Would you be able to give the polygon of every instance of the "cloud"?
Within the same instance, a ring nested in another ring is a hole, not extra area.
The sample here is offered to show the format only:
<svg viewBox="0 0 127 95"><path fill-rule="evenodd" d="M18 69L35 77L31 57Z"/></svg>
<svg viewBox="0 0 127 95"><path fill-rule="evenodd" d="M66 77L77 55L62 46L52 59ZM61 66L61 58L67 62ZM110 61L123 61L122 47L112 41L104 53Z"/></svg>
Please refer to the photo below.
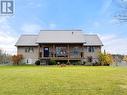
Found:
<svg viewBox="0 0 127 95"><path fill-rule="evenodd" d="M5 51L10 54L15 54L16 52L16 47L14 46L15 42L17 39L17 37L13 35L13 34L15 30L11 27L9 22L10 18L11 17L1 17L0 22L0 49L2 49L5 53Z"/></svg>
<svg viewBox="0 0 127 95"><path fill-rule="evenodd" d="M102 15L103 14L107 13L107 12L110 7L112 3L112 0L103 0L104 3L103 4L101 10Z"/></svg>
<svg viewBox="0 0 127 95"><path fill-rule="evenodd" d="M36 2L36 5L35 2L29 2L29 4L28 2L26 6L30 8L39 8L43 6L41 4Z"/></svg>
<svg viewBox="0 0 127 95"><path fill-rule="evenodd" d="M39 24L35 24L29 23L27 24L23 24L23 26L21 28L22 33L27 34L38 34L38 33L42 28Z"/></svg>
<svg viewBox="0 0 127 95"><path fill-rule="evenodd" d="M120 24L120 21L116 18L111 18L113 19L109 20L109 24Z"/></svg>
<svg viewBox="0 0 127 95"><path fill-rule="evenodd" d="M26 2L24 6L24 8L30 8L34 9L44 7L42 8L46 7L46 3L45 0L35 0L37 1L31 0L26 0Z"/></svg>
<svg viewBox="0 0 127 95"><path fill-rule="evenodd" d="M99 35L102 41L106 44L110 43L110 41L113 41L111 40L116 39L116 35L111 34L109 35Z"/></svg>
<svg viewBox="0 0 127 95"><path fill-rule="evenodd" d="M99 28L101 26L100 22L97 22L97 21L93 23L93 27L95 28Z"/></svg>
<svg viewBox="0 0 127 95"><path fill-rule="evenodd" d="M15 27L12 27L10 23L10 20L13 18L11 17L1 17L0 22L0 49L4 50L3 51L8 53L9 54L13 54L11 55L16 54L16 47L14 46L19 37L19 34L21 34L21 33L18 33L15 29ZM19 30L23 32L22 33L23 34L36 34L34 33L38 34L38 33L42 28L39 24L35 24L29 23L27 24L23 24L23 26L21 26L21 29L19 26Z"/></svg>
<svg viewBox="0 0 127 95"><path fill-rule="evenodd" d="M126 54L127 56L127 46L126 41L127 43L127 38L123 38L125 37L121 38L120 39L119 35L116 35L110 34L112 35L106 35L100 36L101 39L104 45L103 48L104 51L105 49L108 53L119 54Z"/></svg>
<svg viewBox="0 0 127 95"><path fill-rule="evenodd" d="M51 29L55 29L56 28L56 24L55 23L51 23L50 25L49 23L49 28Z"/></svg>
<svg viewBox="0 0 127 95"><path fill-rule="evenodd" d="M46 24L43 24L43 26L39 25L41 24L30 23L26 23L22 25L20 30L21 30L23 34L39 34L37 33L41 31L39 30L46 29L55 29L56 28L56 24L55 23L51 23L47 24L47 27Z"/></svg>

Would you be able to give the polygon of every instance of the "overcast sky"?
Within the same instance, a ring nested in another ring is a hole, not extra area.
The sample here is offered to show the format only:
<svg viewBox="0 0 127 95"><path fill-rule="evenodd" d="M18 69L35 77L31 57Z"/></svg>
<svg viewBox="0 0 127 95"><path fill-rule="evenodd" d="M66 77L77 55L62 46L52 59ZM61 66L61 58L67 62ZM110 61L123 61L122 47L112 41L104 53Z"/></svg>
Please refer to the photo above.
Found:
<svg viewBox="0 0 127 95"><path fill-rule="evenodd" d="M15 2L15 12L13 16L0 16L0 48L7 51L9 53L16 53L16 49L14 45L21 34L38 34L39 30L46 29L81 29L85 32L83 33L97 34L99 35L104 45L103 49L110 53L121 54L127 54L127 23L119 22L114 16L122 10L123 10L123 7L121 7L120 0L14 0ZM123 1L127 2L127 0Z"/></svg>

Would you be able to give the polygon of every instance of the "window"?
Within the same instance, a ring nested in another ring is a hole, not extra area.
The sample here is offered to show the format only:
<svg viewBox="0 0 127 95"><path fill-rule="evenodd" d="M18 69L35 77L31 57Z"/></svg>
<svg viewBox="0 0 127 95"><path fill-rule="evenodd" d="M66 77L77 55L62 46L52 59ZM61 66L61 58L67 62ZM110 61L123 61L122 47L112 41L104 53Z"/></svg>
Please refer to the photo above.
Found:
<svg viewBox="0 0 127 95"><path fill-rule="evenodd" d="M80 55L80 48L78 47L73 47L71 51L71 57L79 57Z"/></svg>
<svg viewBox="0 0 127 95"><path fill-rule="evenodd" d="M59 57L63 57L67 56L67 51L66 47L56 47L56 56Z"/></svg>
<svg viewBox="0 0 127 95"><path fill-rule="evenodd" d="M96 49L92 46L89 46L88 48L88 52L94 52L95 50Z"/></svg>
<svg viewBox="0 0 127 95"><path fill-rule="evenodd" d="M44 50L48 51L50 49L48 48L44 48Z"/></svg>
<svg viewBox="0 0 127 95"><path fill-rule="evenodd" d="M28 47L30 48L25 48L25 52L28 53L33 53L34 51L33 47Z"/></svg>
<svg viewBox="0 0 127 95"><path fill-rule="evenodd" d="M73 49L73 53L74 55L78 55L79 54L79 50L78 47L74 47Z"/></svg>
<svg viewBox="0 0 127 95"><path fill-rule="evenodd" d="M29 63L28 59L27 58L27 63Z"/></svg>

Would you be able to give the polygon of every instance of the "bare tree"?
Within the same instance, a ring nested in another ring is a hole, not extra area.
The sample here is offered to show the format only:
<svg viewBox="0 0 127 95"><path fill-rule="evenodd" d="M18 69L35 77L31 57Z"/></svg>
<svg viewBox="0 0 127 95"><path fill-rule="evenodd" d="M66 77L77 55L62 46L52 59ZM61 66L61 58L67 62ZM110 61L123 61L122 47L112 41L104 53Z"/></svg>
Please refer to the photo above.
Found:
<svg viewBox="0 0 127 95"><path fill-rule="evenodd" d="M0 48L0 64L7 64L11 63L11 56L2 50Z"/></svg>
<svg viewBox="0 0 127 95"><path fill-rule="evenodd" d="M1 49L0 51L0 64L4 63L3 62L3 53Z"/></svg>
<svg viewBox="0 0 127 95"><path fill-rule="evenodd" d="M13 55L12 57L12 61L14 65L19 65L19 64L21 61L23 57L21 54L17 54L19 55Z"/></svg>

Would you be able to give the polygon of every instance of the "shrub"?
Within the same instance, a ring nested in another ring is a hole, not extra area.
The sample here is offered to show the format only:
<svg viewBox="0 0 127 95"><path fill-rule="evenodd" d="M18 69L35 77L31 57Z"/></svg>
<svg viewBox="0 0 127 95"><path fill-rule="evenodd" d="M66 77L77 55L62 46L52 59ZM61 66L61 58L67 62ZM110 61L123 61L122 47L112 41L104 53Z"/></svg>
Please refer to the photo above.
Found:
<svg viewBox="0 0 127 95"><path fill-rule="evenodd" d="M23 58L24 57L20 54L16 55L13 55L12 57L12 61L14 65L19 65L19 64Z"/></svg>
<svg viewBox="0 0 127 95"><path fill-rule="evenodd" d="M84 65L87 66L91 66L94 65L90 62L87 62L87 60Z"/></svg>
<svg viewBox="0 0 127 95"><path fill-rule="evenodd" d="M61 67L66 67L66 64L60 64Z"/></svg>
<svg viewBox="0 0 127 95"><path fill-rule="evenodd" d="M86 63L86 61L84 61L83 60L82 65L85 65Z"/></svg>
<svg viewBox="0 0 127 95"><path fill-rule="evenodd" d="M72 65L76 65L77 62L72 62Z"/></svg>
<svg viewBox="0 0 127 95"><path fill-rule="evenodd" d="M78 61L76 65L81 65L83 63L80 61Z"/></svg>
<svg viewBox="0 0 127 95"><path fill-rule="evenodd" d="M93 66L100 66L101 64L99 62L95 62L94 61Z"/></svg>
<svg viewBox="0 0 127 95"><path fill-rule="evenodd" d="M50 60L48 65L56 65L58 63L54 60Z"/></svg>
<svg viewBox="0 0 127 95"><path fill-rule="evenodd" d="M79 61L71 61L71 65L83 65L83 62Z"/></svg>
<svg viewBox="0 0 127 95"><path fill-rule="evenodd" d="M113 63L113 59L111 54L106 54L106 52L102 53L100 53L99 56L99 61L101 65L103 65L107 66Z"/></svg>
<svg viewBox="0 0 127 95"><path fill-rule="evenodd" d="M123 59L123 61L127 62L127 56L124 56Z"/></svg>
<svg viewBox="0 0 127 95"><path fill-rule="evenodd" d="M60 62L57 62L57 65L60 65Z"/></svg>
<svg viewBox="0 0 127 95"><path fill-rule="evenodd" d="M40 61L38 59L35 63L36 65L40 65Z"/></svg>

